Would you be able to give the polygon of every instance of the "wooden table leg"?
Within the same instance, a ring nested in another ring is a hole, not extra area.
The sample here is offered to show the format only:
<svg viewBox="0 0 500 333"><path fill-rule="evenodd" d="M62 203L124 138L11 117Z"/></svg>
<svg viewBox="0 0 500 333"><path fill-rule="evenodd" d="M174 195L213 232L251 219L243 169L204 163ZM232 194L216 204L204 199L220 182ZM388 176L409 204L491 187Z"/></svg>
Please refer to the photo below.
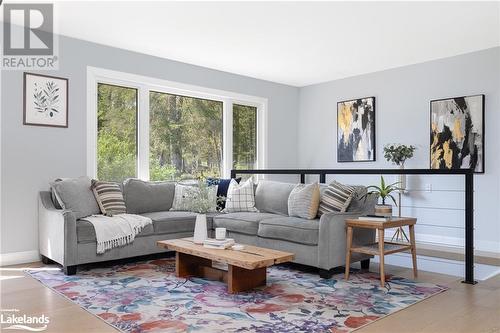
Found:
<svg viewBox="0 0 500 333"><path fill-rule="evenodd" d="M352 227L348 227L347 230L346 249L345 269L345 279L347 280L349 279L350 265L351 252L352 240L353 229Z"/></svg>
<svg viewBox="0 0 500 333"><path fill-rule="evenodd" d="M414 278L417 278L418 274L417 265L416 248L415 233L414 229L414 225L409 225L410 238L411 250L413 264L413 268Z"/></svg>
<svg viewBox="0 0 500 333"><path fill-rule="evenodd" d="M248 290L257 287L266 285L266 267L258 268L251 270L231 265L228 265L228 275L227 280L229 293L235 293Z"/></svg>
<svg viewBox="0 0 500 333"><path fill-rule="evenodd" d="M205 267L211 267L212 261L208 259L195 256L183 253L176 252L176 276L179 277L200 276L201 278L201 273L200 268Z"/></svg>
<svg viewBox="0 0 500 333"><path fill-rule="evenodd" d="M385 287L385 280L384 259L384 229L378 229L378 240L380 261L379 265L380 275L380 283L382 287Z"/></svg>

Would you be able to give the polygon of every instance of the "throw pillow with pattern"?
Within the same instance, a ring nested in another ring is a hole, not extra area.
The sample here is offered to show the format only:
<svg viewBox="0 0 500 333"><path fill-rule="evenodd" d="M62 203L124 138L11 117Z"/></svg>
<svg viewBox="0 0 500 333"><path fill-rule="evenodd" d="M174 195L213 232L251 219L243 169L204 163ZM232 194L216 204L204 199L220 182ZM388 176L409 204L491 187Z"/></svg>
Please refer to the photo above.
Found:
<svg viewBox="0 0 500 333"><path fill-rule="evenodd" d="M233 178L230 183L227 194L226 204L223 212L229 213L234 212L259 212L255 207L255 202L254 185L251 178L240 184L238 184Z"/></svg>
<svg viewBox="0 0 500 333"><path fill-rule="evenodd" d="M314 183L312 184L297 184L291 192L288 199L288 212L289 216L295 216L307 219L312 219L316 218L320 201L320 189L318 183Z"/></svg>
<svg viewBox="0 0 500 333"><path fill-rule="evenodd" d="M175 186L174 198L173 201L171 211L193 211L193 200L199 195L200 191L198 186L194 185L184 185L177 183ZM214 204L209 210L209 212L216 212L217 194L217 186L210 186L208 192L208 200Z"/></svg>
<svg viewBox="0 0 500 333"><path fill-rule="evenodd" d="M232 179L212 178L207 178L206 181L208 186L217 186L217 196L220 200L217 200L217 211L221 211L225 208L225 204L229 185ZM236 182L239 184L242 178L238 177L239 178L235 178Z"/></svg>
<svg viewBox="0 0 500 333"><path fill-rule="evenodd" d="M325 213L337 211L338 212L345 212L349 206L356 192L355 187L347 185L342 184L334 180L325 190L321 198L321 199L318 211L318 217Z"/></svg>
<svg viewBox="0 0 500 333"><path fill-rule="evenodd" d="M126 208L122 190L119 183L112 182L100 181L96 180L92 180L91 188L102 214L109 216L126 213Z"/></svg>

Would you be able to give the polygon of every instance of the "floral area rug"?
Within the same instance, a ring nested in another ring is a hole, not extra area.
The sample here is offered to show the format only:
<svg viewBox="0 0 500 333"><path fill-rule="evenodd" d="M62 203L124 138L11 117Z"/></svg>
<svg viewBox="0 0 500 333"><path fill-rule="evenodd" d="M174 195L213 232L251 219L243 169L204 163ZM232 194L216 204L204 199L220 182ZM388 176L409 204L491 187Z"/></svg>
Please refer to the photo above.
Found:
<svg viewBox="0 0 500 333"><path fill-rule="evenodd" d="M380 287L378 274L359 271L351 274L349 281L344 281L343 274L335 275L330 279L322 279L316 274L299 271L286 266L275 266L268 269L268 286L238 294L227 294L225 283L195 278L175 278L175 259L167 258L119 265L103 268L93 268L79 272L73 276L66 276L59 270L26 271L33 277L121 331L130 332L264 332L274 333L285 332L324 332L339 333L348 332L409 306L438 293L445 291L446 287L389 276L385 288Z"/></svg>

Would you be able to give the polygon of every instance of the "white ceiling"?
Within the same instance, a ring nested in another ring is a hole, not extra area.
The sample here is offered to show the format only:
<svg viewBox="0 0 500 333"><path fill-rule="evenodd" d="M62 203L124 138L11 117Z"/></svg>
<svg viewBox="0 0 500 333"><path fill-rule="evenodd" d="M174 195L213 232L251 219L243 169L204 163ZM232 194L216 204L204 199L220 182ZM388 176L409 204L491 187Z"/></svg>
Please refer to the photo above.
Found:
<svg viewBox="0 0 500 333"><path fill-rule="evenodd" d="M211 68L295 86L302 86L461 54L500 45L500 2L267 2L147 2L143 1L85 2L57 2L55 15L60 33L64 35Z"/></svg>

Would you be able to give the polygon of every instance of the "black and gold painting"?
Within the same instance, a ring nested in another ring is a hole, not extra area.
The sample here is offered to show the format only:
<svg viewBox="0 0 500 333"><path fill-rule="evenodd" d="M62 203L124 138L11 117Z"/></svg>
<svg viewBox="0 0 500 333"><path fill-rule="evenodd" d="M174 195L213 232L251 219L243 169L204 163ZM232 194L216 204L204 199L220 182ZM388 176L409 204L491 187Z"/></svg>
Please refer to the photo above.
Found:
<svg viewBox="0 0 500 333"><path fill-rule="evenodd" d="M431 169L472 169L479 173L484 173L484 95L475 95L473 96L468 96L436 100L431 101L430 105L431 117L430 150L430 159Z"/></svg>
<svg viewBox="0 0 500 333"><path fill-rule="evenodd" d="M358 99L338 102L337 107L337 162L345 162L375 161L375 97L367 97Z"/></svg>

